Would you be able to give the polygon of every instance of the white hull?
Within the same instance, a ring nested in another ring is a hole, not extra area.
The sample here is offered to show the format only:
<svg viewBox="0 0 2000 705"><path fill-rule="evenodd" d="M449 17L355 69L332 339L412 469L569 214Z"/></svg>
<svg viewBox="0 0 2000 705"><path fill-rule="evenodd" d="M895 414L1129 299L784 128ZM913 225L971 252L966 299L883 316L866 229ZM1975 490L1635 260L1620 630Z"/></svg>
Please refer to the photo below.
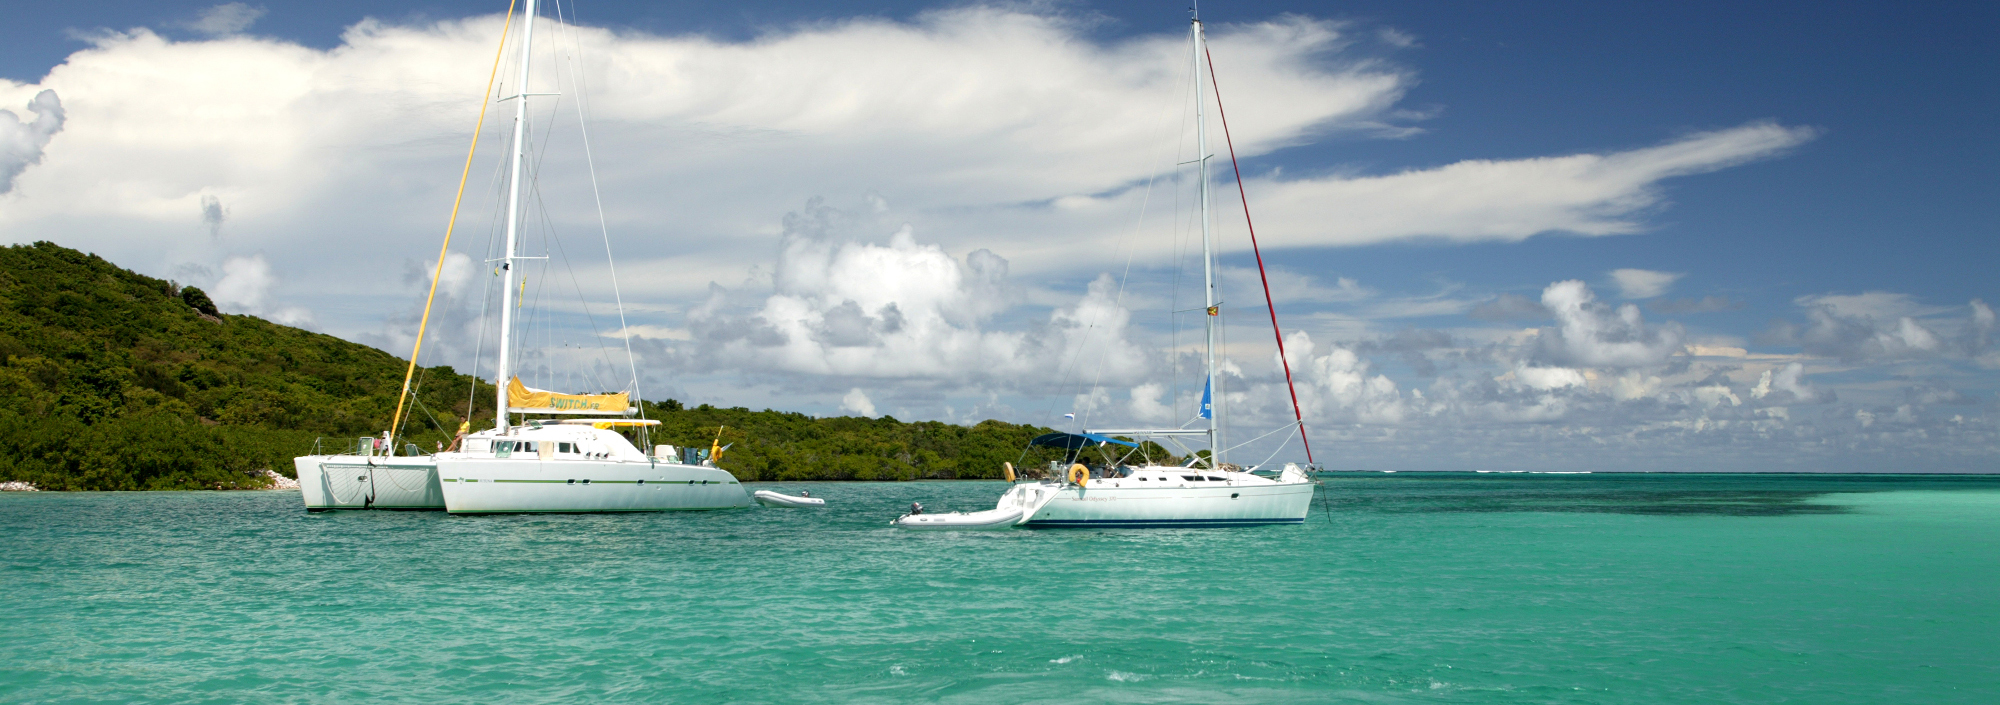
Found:
<svg viewBox="0 0 2000 705"><path fill-rule="evenodd" d="M820 498L804 497L787 495L768 490L759 490L752 494L756 502L764 507L783 508L824 508L825 500Z"/></svg>
<svg viewBox="0 0 2000 705"><path fill-rule="evenodd" d="M447 506L433 458L412 456L398 457L347 455L319 455L295 458L295 466L304 503L308 511L354 509L443 510Z"/></svg>
<svg viewBox="0 0 2000 705"><path fill-rule="evenodd" d="M896 526L909 529L928 530L992 530L1010 528L1018 523L1022 514L1020 508L998 508L979 512L924 514L906 514L891 523Z"/></svg>
<svg viewBox="0 0 2000 705"><path fill-rule="evenodd" d="M1019 523L1023 526L1041 528L1128 528L1234 526L1304 523L1316 486L1301 473L1288 473L1284 480L1276 482L1242 473L1227 473L1228 481L1159 481L1161 477L1181 477L1180 471L1163 472L1149 467L1147 475L1155 479L1141 482L1130 478L1092 481L1084 486L1050 483L1017 485L999 500L998 509L1017 508L1026 514ZM1219 476L1214 473L1188 471L1188 475Z"/></svg>
<svg viewBox="0 0 2000 705"><path fill-rule="evenodd" d="M506 459L445 454L437 461L446 511L456 514L635 512L724 509L750 506L750 497L729 473L718 468L636 460L539 460L533 457Z"/></svg>

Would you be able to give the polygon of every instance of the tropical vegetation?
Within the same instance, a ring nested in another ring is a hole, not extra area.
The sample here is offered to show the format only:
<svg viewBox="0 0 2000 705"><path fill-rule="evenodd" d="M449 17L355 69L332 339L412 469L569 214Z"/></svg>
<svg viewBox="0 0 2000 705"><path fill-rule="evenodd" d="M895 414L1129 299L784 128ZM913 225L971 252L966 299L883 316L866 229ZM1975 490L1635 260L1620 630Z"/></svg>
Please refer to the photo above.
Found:
<svg viewBox="0 0 2000 705"><path fill-rule="evenodd" d="M39 242L0 248L0 481L22 481L53 490L149 490L257 488L272 482L266 469L290 477L295 455L345 450L359 437L381 434L394 410L407 362L380 349L246 315L222 313L202 290L125 270L93 254ZM700 447L729 445L718 464L744 480L896 480L1000 477L1003 462L1032 469L1059 457L1059 451L1028 447L1028 440L1050 429L989 420L969 427L936 422L902 422L892 418L819 418L788 412L663 402L645 402L644 415L663 422L647 436L653 442ZM491 424L493 387L447 366L419 368L404 441L429 450L445 444L461 422Z"/></svg>

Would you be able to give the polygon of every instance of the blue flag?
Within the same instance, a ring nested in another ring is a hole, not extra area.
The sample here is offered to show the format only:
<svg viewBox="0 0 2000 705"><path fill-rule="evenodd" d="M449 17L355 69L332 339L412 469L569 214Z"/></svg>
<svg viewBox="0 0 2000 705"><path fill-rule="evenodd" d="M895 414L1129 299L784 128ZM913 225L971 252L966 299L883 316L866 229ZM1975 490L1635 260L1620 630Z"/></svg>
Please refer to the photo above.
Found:
<svg viewBox="0 0 2000 705"><path fill-rule="evenodd" d="M1211 394L1212 390L1212 377L1206 382L1200 406L1199 418L1213 418Z"/></svg>

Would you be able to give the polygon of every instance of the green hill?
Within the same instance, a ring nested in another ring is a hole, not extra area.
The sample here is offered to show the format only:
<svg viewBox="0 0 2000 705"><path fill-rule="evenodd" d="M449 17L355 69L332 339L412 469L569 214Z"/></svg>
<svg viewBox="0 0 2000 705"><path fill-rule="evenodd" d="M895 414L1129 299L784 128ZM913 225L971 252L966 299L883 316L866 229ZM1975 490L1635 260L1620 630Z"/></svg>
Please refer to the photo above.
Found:
<svg viewBox="0 0 2000 705"><path fill-rule="evenodd" d="M316 437L349 438L380 433L392 412L406 363L381 350L249 316L220 314L201 291L121 269L97 256L38 241L34 245L0 248L0 469L0 478L32 482L43 489L114 490L262 487L262 468L291 475L291 458L312 450ZM453 425L465 412L469 378L441 366L426 370L420 396L430 413ZM491 418L490 385L486 385L484 414Z"/></svg>
<svg viewBox="0 0 2000 705"><path fill-rule="evenodd" d="M394 408L406 362L382 350L248 316L221 314L200 290L124 270L92 254L42 242L0 248L0 462L0 480L28 481L43 489L100 491L264 487L263 468L291 476L293 457L313 451L319 438L330 448L344 448L351 438L381 433ZM1022 456L1027 440L1049 429L987 421L970 428L934 422L903 423L891 418L814 418L795 413L701 406L689 410L670 400L647 405L648 416L663 421L652 437L657 442L706 447L722 426L722 442L735 444L720 464L743 480L889 480L999 477L1002 461L1037 467L1053 457L1039 450ZM404 440L429 449L469 414L475 427L492 421L492 386L442 366L420 370L416 409Z"/></svg>

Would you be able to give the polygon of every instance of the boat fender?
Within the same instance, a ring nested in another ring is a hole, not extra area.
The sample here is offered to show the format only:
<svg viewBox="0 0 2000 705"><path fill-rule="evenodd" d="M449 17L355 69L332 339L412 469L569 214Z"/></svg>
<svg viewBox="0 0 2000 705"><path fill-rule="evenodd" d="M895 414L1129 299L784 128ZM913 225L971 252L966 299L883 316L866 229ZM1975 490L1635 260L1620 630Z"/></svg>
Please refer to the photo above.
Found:
<svg viewBox="0 0 2000 705"><path fill-rule="evenodd" d="M1016 475L1010 462L1003 462L1003 474L1004 478L1007 482L1012 483L1016 481Z"/></svg>
<svg viewBox="0 0 2000 705"><path fill-rule="evenodd" d="M1068 472L1068 478L1070 482L1080 487L1086 486L1089 478L1089 473L1088 469L1085 465L1078 463L1071 466Z"/></svg>

